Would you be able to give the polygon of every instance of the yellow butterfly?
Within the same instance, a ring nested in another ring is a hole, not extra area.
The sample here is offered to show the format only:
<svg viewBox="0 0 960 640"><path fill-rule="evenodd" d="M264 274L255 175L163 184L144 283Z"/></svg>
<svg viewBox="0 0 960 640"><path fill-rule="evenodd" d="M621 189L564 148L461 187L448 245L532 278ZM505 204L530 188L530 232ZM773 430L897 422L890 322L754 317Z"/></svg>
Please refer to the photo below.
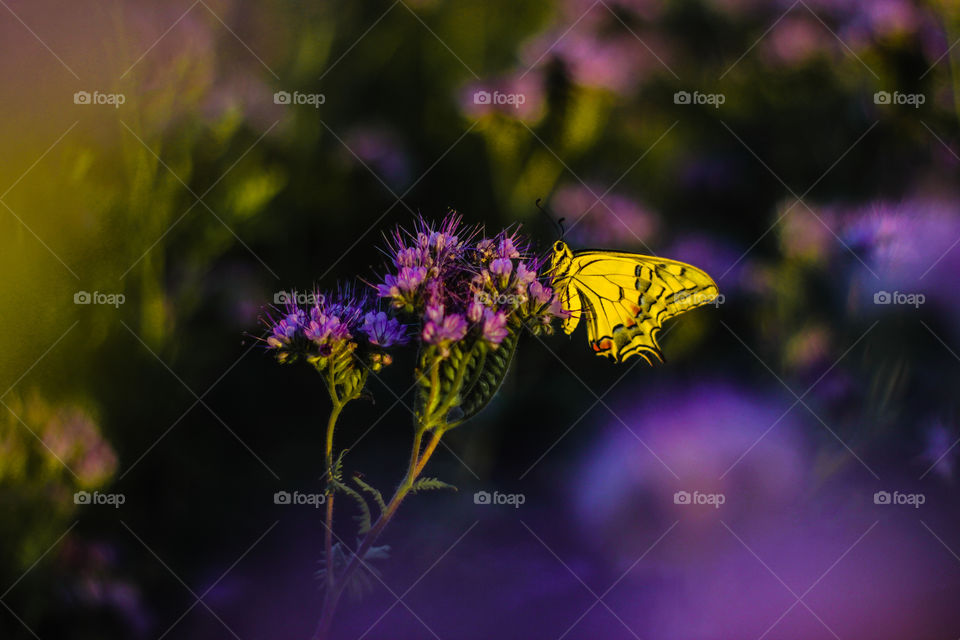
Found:
<svg viewBox="0 0 960 640"><path fill-rule="evenodd" d="M569 315L563 322L563 329L568 334L572 333L582 317L586 320L589 340L595 352L620 362L638 354L652 365L651 356L663 362L656 337L664 321L681 313L714 301L719 293L718 287L707 273L688 264L658 257L602 250L573 252L564 241L556 241L553 247L553 254L549 271L554 289L563 308Z"/></svg>

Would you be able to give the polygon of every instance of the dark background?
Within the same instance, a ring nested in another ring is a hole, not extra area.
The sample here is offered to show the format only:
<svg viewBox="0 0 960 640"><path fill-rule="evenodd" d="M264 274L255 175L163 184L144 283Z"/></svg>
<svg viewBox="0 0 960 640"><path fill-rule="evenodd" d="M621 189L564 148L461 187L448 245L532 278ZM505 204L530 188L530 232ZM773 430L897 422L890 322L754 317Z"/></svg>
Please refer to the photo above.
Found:
<svg viewBox="0 0 960 640"><path fill-rule="evenodd" d="M716 278L725 299L668 325L663 367L615 365L592 355L584 335L524 338L506 385L486 411L451 435L426 472L460 488L411 498L381 540L392 549L365 599L345 602L335 631L342 638L786 638L954 638L959 634L960 536L955 485L960 337L957 84L960 16L950 2L721 0L667 3L644 0L316 2L8 2L0 10L3 162L0 166L0 391L0 636L7 638L309 638L319 612L322 511L274 504L275 491L322 492L322 435L330 403L315 372L276 364L257 341L259 316L279 291L378 277L383 267L382 234L420 215L438 221L450 208L493 231L517 223L547 250L558 232L533 206L537 198L566 222L572 247L616 248L690 261ZM404 351L341 418L339 446L351 446L347 467L387 492L399 481L408 457L413 353ZM724 494L721 507L675 504L676 491ZM480 490L525 496L521 507L474 504ZM75 504L79 490L125 496L122 507ZM275 104L277 91L324 94L322 106ZM521 107L475 104L479 90L524 96ZM122 106L74 103L77 91L123 94ZM125 295L120 306L74 304L80 291ZM880 491L923 497L921 506L875 503ZM723 96L721 105L677 103L683 93ZM879 292L912 296L923 304L875 304ZM344 508L336 533L351 542L355 525Z"/></svg>

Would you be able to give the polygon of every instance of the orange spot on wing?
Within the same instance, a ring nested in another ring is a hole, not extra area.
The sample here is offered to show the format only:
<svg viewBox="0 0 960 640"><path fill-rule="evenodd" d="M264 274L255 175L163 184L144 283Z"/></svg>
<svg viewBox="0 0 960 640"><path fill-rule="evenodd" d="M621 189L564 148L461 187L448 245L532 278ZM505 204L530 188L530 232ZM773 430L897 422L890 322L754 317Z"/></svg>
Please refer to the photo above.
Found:
<svg viewBox="0 0 960 640"><path fill-rule="evenodd" d="M613 345L612 341L608 339L602 339L602 340L592 343L592 346L595 352L599 353L608 351L612 349Z"/></svg>

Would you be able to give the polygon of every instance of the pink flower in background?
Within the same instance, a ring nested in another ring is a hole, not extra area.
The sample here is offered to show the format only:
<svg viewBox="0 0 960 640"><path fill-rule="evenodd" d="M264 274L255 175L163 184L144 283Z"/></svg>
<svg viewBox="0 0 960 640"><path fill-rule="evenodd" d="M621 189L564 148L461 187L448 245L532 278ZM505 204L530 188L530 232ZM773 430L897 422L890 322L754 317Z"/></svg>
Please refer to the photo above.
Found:
<svg viewBox="0 0 960 640"><path fill-rule="evenodd" d="M651 243L659 228L659 216L637 201L616 193L608 193L600 202L596 199L607 190L594 184L587 187L577 184L559 187L551 199L551 205L555 214L564 218L571 237L583 246L638 248L642 249L644 243Z"/></svg>
<svg viewBox="0 0 960 640"><path fill-rule="evenodd" d="M799 12L785 18L774 27L763 46L769 57L789 66L802 64L817 55L822 54L830 54L835 50L836 40L814 17L805 12Z"/></svg>
<svg viewBox="0 0 960 640"><path fill-rule="evenodd" d="M346 163L354 164L362 162L371 168L389 184L397 188L406 186L410 179L410 156L398 136L391 128L367 125L354 128L345 134L344 141L350 151L344 150L343 158Z"/></svg>

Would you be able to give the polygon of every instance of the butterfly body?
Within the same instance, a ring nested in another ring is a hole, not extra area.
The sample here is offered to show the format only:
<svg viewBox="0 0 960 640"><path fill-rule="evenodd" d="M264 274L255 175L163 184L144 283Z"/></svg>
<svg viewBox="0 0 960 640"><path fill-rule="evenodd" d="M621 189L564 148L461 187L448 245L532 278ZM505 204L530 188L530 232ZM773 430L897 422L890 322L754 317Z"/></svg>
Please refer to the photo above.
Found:
<svg viewBox="0 0 960 640"><path fill-rule="evenodd" d="M595 352L619 362L638 355L652 364L652 359L662 360L656 337L665 321L681 313L714 301L719 293L716 284L704 271L682 262L651 256L611 251L585 251L573 252L564 241L556 241L550 269L553 287L567 316L563 322L563 330L569 335L583 319L587 327L589 341Z"/></svg>

